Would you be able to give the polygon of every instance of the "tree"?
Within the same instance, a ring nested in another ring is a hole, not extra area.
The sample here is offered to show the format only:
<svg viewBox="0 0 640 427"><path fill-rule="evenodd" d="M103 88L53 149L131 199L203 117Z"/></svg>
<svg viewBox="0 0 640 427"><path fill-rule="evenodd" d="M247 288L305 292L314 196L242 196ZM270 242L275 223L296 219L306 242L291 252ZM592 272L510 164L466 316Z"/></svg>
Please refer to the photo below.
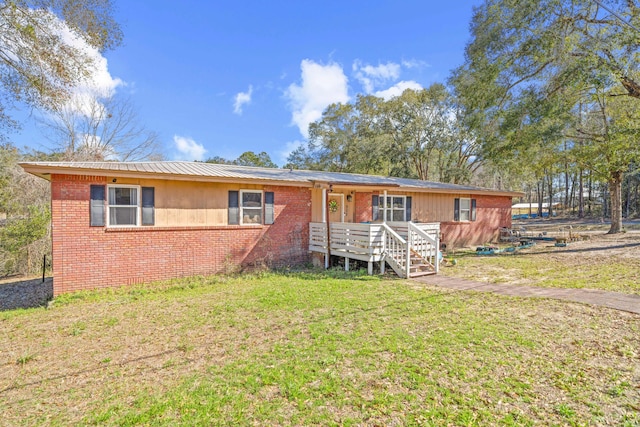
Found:
<svg viewBox="0 0 640 427"><path fill-rule="evenodd" d="M10 118L8 110L14 107L16 102L23 102L28 105L48 109L62 104L69 99L72 87L90 77L93 69L94 53L113 48L120 44L122 36L120 28L111 15L113 8L111 0L11 0L0 2L0 112L0 127L7 128L16 127L17 123Z"/></svg>
<svg viewBox="0 0 640 427"><path fill-rule="evenodd" d="M388 165L388 140L381 127L381 110L383 103L382 99L371 96L365 96L359 95L354 104L331 104L323 113L322 118L309 126L309 142L305 162L316 164L311 168L328 171L372 174L379 173L385 174ZM303 151L299 151L294 154L299 155ZM295 158L290 157L290 161Z"/></svg>
<svg viewBox="0 0 640 427"><path fill-rule="evenodd" d="M553 152L569 137L579 121L578 105L591 103L602 94L607 98L627 98L637 103L640 96L639 78L636 72L640 33L636 29L640 19L640 11L633 2L578 0L488 0L475 10L471 26L472 40L467 47L465 64L455 71L451 80L468 112L471 123L478 134L484 156L493 160L506 156L520 158L522 166L532 160L532 152ZM626 165L639 155L638 147L627 150L635 130L617 127L607 130L606 152L623 151ZM619 159L600 156L601 170L606 170L611 189L612 206L617 210L621 199L618 183L626 167L621 169ZM609 233L621 231L621 214L615 211ZM590 140L590 145L605 143L601 136ZM592 165L595 158L583 157L583 163ZM601 124L614 118L608 115ZM609 5L605 10L600 3ZM528 136L522 139L521 132Z"/></svg>
<svg viewBox="0 0 640 427"><path fill-rule="evenodd" d="M320 119L309 126L310 137L307 146L300 147L289 156L288 165L301 168L343 172L375 174L424 179L437 179L441 181L459 183L468 182L481 160L477 155L475 139L461 118L465 111L457 107L446 86L437 83L421 91L407 90L397 97L387 100L373 96L358 96L354 103L329 105Z"/></svg>
<svg viewBox="0 0 640 427"><path fill-rule="evenodd" d="M245 166L261 167L270 168L277 168L276 164L272 162L269 155L264 151L257 154L252 151L248 151L243 153L236 159L234 163L238 165Z"/></svg>
<svg viewBox="0 0 640 427"><path fill-rule="evenodd" d="M39 160L58 160L55 156L45 155L41 153L24 154L10 144L0 144L0 213L6 215L6 221L0 222L0 276L19 273L24 274L34 273L40 269L42 257L50 254L49 224L50 218L50 190L47 182L27 173L18 165L18 161Z"/></svg>
<svg viewBox="0 0 640 427"><path fill-rule="evenodd" d="M40 121L49 132L49 136L58 151L62 153L64 160L91 161L117 160L121 161L162 160L161 148L157 140L157 134L148 130L138 122L136 112L130 99L114 94L108 96L93 98L74 98L63 106L54 108L52 112L43 116Z"/></svg>
<svg viewBox="0 0 640 427"><path fill-rule="evenodd" d="M270 168L277 168L278 166L273 162L268 154L264 151L257 154L252 151L246 151L240 155L236 160L229 160L219 156L214 156L204 161L207 163L228 164L235 165Z"/></svg>

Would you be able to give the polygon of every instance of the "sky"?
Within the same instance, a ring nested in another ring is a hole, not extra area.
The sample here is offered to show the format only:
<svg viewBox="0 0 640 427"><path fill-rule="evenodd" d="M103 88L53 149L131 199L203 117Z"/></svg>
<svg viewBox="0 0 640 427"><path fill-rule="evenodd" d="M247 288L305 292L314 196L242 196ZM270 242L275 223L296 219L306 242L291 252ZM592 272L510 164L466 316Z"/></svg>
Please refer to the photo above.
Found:
<svg viewBox="0 0 640 427"><path fill-rule="evenodd" d="M234 159L246 151L267 152L275 163L282 166L291 151L306 141L308 124L320 118L323 110L333 102L350 102L359 94L373 94L387 98L401 93L403 89L427 87L434 82L446 82L451 70L463 63L473 5L481 4L479 0L419 1L326 1L322 2L246 1L134 1L116 0L116 17L124 32L123 45L97 56L97 72L93 85L128 95L135 106L140 123L157 133L166 160L203 160L215 156ZM22 119L23 130L11 136L15 145L47 150L51 145L36 122L25 115Z"/></svg>

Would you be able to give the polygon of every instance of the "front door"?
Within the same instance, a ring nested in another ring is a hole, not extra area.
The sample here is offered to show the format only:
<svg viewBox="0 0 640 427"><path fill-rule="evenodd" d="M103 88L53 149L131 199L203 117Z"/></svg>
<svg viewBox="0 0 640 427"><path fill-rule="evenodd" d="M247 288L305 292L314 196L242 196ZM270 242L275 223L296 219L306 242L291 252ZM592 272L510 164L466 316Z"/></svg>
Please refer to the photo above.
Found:
<svg viewBox="0 0 640 427"><path fill-rule="evenodd" d="M344 215L345 210L344 199L344 194L329 194L328 198L328 202L329 222L332 223L340 222L344 222Z"/></svg>

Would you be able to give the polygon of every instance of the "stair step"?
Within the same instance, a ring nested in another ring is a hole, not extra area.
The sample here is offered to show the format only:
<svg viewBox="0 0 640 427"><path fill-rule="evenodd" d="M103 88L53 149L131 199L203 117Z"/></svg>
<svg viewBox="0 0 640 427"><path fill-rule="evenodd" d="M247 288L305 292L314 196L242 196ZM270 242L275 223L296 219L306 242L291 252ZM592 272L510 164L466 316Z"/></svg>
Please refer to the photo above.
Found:
<svg viewBox="0 0 640 427"><path fill-rule="evenodd" d="M437 273L434 271L422 271L420 272L410 273L409 276L411 278L424 276L429 275L434 275Z"/></svg>
<svg viewBox="0 0 640 427"><path fill-rule="evenodd" d="M434 271L433 267L432 267L428 265L422 265L418 266L411 266L409 270L411 274L412 273L415 272Z"/></svg>

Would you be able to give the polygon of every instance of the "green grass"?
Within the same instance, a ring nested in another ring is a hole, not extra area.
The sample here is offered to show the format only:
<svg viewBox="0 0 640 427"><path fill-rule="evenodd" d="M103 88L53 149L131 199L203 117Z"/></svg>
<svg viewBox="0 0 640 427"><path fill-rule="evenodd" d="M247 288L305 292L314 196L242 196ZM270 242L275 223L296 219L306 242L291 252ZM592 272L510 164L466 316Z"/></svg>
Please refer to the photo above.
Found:
<svg viewBox="0 0 640 427"><path fill-rule="evenodd" d="M58 299L50 310L33 310L2 318L2 366L10 366L0 381L0 409L7 424L176 425L566 425L639 423L637 375L639 368L640 318L629 314L559 302L429 290L410 282L349 273L304 273L198 278L98 292L83 292ZM15 363L27 353L29 361Z"/></svg>
<svg viewBox="0 0 640 427"><path fill-rule="evenodd" d="M571 244L565 248L556 248L547 243L540 243L532 248L523 250L514 254L502 254L490 256L477 256L475 251L459 251L449 257L457 259L457 266L443 269L442 274L487 282L560 288L583 288L596 289L640 295L640 243L635 238L629 248L613 252L604 250L598 251L597 244L580 242ZM595 251L582 247L587 244L597 247Z"/></svg>

